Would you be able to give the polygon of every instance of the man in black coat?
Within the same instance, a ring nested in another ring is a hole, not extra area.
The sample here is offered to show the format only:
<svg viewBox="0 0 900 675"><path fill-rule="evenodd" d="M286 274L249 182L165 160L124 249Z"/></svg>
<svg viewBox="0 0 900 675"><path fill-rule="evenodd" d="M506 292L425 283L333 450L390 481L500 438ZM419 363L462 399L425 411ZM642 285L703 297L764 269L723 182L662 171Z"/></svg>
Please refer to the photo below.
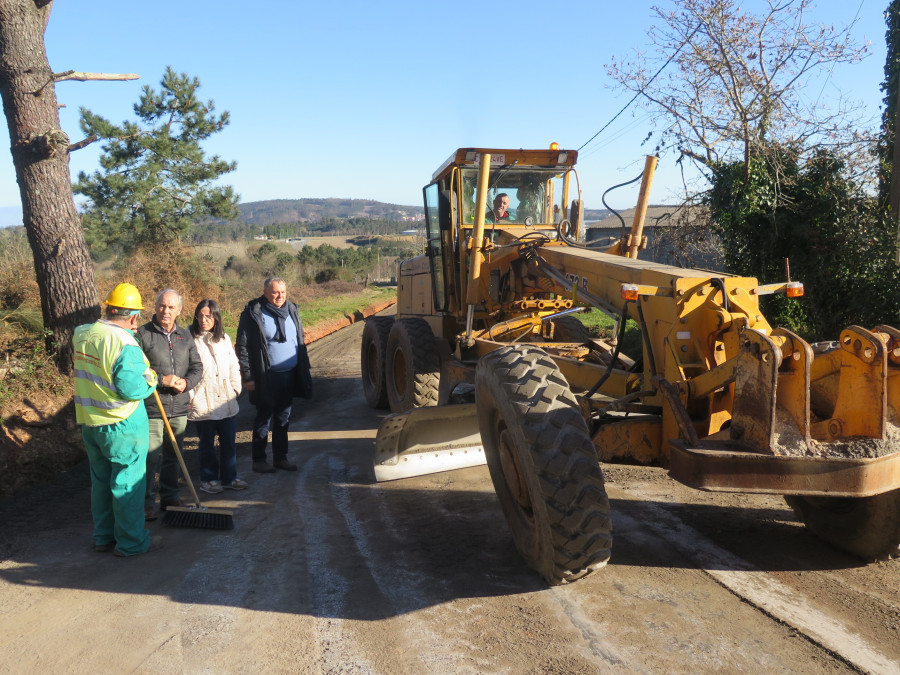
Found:
<svg viewBox="0 0 900 675"><path fill-rule="evenodd" d="M241 314L235 346L241 369L244 390L248 391L251 403L255 404L257 412L254 420L252 446L253 472L273 473L277 469L296 472L297 466L287 460L289 429L293 397L312 398L312 386L310 365L304 340L303 329L296 305L287 300L286 284L282 278L272 277L265 280L263 296L249 302ZM266 452L271 424L273 465L267 463Z"/></svg>
<svg viewBox="0 0 900 675"><path fill-rule="evenodd" d="M202 380L203 366L192 336L188 329L178 326L176 321L182 310L183 303L181 295L173 289L166 289L158 294L153 319L139 328L136 337L159 380L158 393L180 448L182 450L190 398L189 392ZM149 422L150 446L147 461L147 483L145 499L145 519L152 520L157 517L155 502L157 491L163 511L169 506L181 506L178 485L178 462L159 410L155 402L146 405ZM159 471L159 484L158 489L153 477Z"/></svg>

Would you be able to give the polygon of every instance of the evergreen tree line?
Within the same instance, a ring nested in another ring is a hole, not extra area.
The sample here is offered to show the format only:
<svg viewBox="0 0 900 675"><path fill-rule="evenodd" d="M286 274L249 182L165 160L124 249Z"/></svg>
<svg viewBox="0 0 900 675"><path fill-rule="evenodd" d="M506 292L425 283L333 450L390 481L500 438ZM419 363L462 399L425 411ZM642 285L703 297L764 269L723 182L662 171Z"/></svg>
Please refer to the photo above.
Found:
<svg viewBox="0 0 900 675"><path fill-rule="evenodd" d="M351 218L325 218L319 221L309 222L280 223L263 226L260 231L266 235L277 239L300 238L304 236L338 235L343 236L372 235L386 235L397 234L409 228L410 223L393 220L353 217Z"/></svg>
<svg viewBox="0 0 900 675"><path fill-rule="evenodd" d="M336 280L360 283L394 276L398 260L411 257L421 252L418 246L408 241L394 241L373 237L364 240L364 244L358 247L338 248L326 243L316 247L305 245L296 253L286 249L285 245L272 242L265 242L249 255L256 276L289 275L297 278L303 283L323 283ZM226 261L224 270L233 270L241 275L250 272L237 256L233 256Z"/></svg>
<svg viewBox="0 0 900 675"><path fill-rule="evenodd" d="M192 223L183 238L186 243L199 245L222 242L247 240L259 235L263 235L280 240L301 238L305 236L337 235L344 236L381 235L395 235L411 227L411 223L391 220L362 218L328 218L318 222L303 222L281 223L261 226L237 220L229 221L208 221ZM105 249L110 242L102 242L98 249ZM97 232L97 236L102 237L102 232Z"/></svg>
<svg viewBox="0 0 900 675"><path fill-rule="evenodd" d="M349 248L339 249L328 244L323 244L317 247L304 246L296 257L301 264L347 269L355 271L364 271L372 267L381 257L401 255L412 256L413 252L410 248L404 249L396 247L380 247L376 245L369 245L358 248ZM386 248L389 252L385 253Z"/></svg>

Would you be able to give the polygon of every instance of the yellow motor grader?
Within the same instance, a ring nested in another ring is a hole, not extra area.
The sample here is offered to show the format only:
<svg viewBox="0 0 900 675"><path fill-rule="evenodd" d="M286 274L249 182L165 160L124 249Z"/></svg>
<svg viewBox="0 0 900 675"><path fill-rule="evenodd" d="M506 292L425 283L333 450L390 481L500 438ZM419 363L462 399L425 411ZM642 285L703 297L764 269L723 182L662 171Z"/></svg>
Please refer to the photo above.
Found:
<svg viewBox="0 0 900 675"><path fill-rule="evenodd" d="M543 150L460 148L437 170L424 190L426 253L400 263L396 317L373 317L366 322L361 345L363 391L370 406L392 410L378 430L374 468L379 481L486 463L520 555L552 585L573 581L604 565L610 557L612 526L600 463L620 460L663 465L674 479L701 490L781 494L812 532L841 548L869 560L900 554L900 330L885 326L845 328L836 342L812 345L786 329L771 327L759 310L762 294L803 295L798 282L760 284L757 279L670 266L637 259L655 158L648 158L632 232L602 251L583 243L583 218L575 165L577 152L553 147ZM618 321L614 340L593 339L573 313L587 309L605 312ZM629 355L622 348L626 324L639 328L640 346Z"/></svg>

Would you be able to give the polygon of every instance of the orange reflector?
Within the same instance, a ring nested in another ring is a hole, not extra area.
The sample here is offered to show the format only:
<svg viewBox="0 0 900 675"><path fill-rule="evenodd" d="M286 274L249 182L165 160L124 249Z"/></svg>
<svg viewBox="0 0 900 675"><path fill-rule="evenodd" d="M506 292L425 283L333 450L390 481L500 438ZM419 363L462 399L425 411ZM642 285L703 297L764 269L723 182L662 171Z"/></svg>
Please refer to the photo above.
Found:
<svg viewBox="0 0 900 675"><path fill-rule="evenodd" d="M638 286L634 284L623 284L621 290L621 294L623 299L627 301L638 301Z"/></svg>
<svg viewBox="0 0 900 675"><path fill-rule="evenodd" d="M786 295L789 297L800 297L804 295L804 287L802 282L790 282L786 284Z"/></svg>

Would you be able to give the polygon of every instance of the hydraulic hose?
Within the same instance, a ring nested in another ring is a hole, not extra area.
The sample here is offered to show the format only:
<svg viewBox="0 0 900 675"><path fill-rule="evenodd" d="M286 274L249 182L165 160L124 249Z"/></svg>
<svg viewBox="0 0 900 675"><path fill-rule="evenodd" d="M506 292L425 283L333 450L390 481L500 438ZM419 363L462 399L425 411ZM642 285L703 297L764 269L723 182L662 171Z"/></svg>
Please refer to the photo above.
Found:
<svg viewBox="0 0 900 675"><path fill-rule="evenodd" d="M627 321L627 313L626 315L627 306L630 301L626 300L622 308L619 326L619 333L617 337L616 346L611 360L605 372L597 382L586 394L586 398L590 398L594 395L610 376L618 359L625 332L625 328Z"/></svg>

